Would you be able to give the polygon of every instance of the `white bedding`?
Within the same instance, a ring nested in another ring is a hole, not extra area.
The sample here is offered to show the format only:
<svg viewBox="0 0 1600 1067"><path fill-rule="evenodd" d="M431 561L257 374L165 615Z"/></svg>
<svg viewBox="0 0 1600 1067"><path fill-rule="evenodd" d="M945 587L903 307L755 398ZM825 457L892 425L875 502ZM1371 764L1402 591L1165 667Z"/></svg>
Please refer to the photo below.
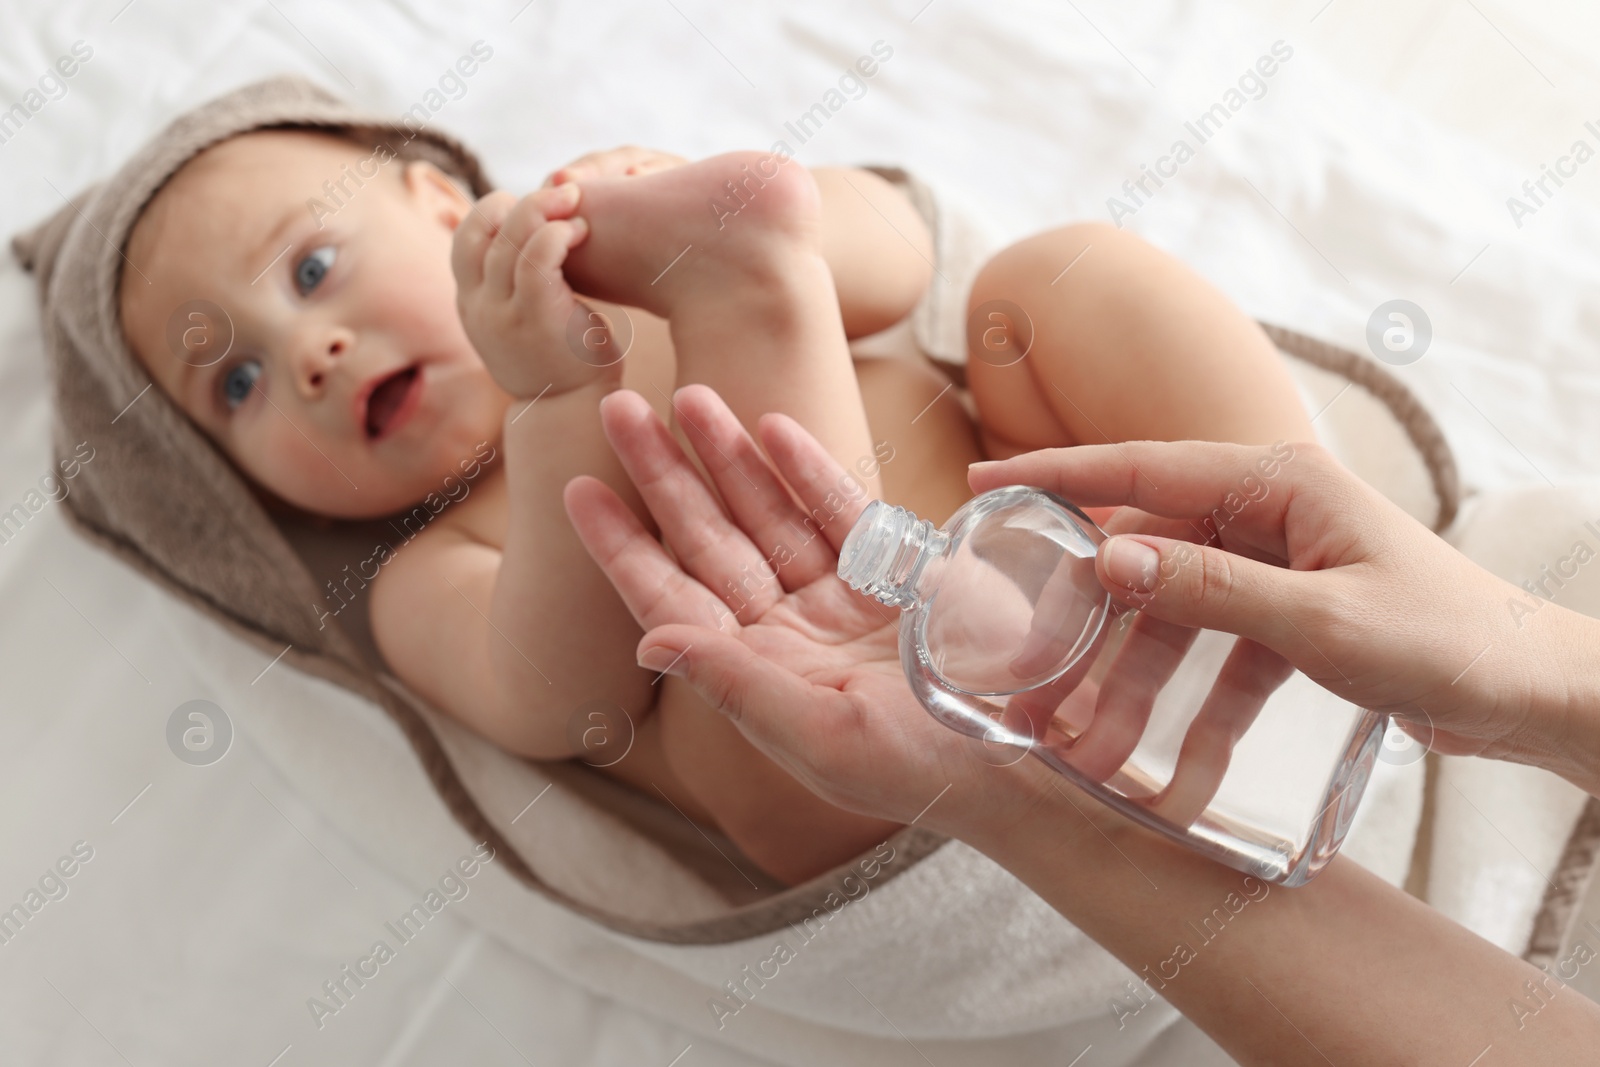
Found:
<svg viewBox="0 0 1600 1067"><path fill-rule="evenodd" d="M94 55L0 150L0 202L7 234L59 208L61 198L109 170L171 115L239 83L291 69L395 115L419 102L456 58L483 39L494 55L433 118L482 152L499 183L523 188L566 159L592 148L633 141L694 155L773 142L880 39L893 49L861 99L848 102L799 150L805 164L874 161L906 165L957 194L1004 237L1107 212L1106 202L1281 38L1295 55L1128 225L1189 261L1255 315L1358 348L1374 306L1401 295L1425 307L1438 334L1427 357L1399 371L1441 419L1471 488L1589 481L1600 457L1593 287L1600 274L1600 216L1575 197L1553 204L1533 228L1514 230L1502 202L1528 174L1345 81L1319 64L1309 8L1268 24L1221 1L1148 5L1135 15L1114 4L888 0L770 10L686 0L592 4L507 1L467 15L419 1L337 7L294 0L239 5L111 0L91 6L32 0L11 8L0 52L0 111L12 105L79 39ZM650 973L611 989L543 966L447 911L319 1032L305 1004L457 855L372 856L338 828L351 813L317 812L250 740L247 723L318 688L258 656L224 640L196 647L188 612L70 534L52 505L0 549L0 900L6 908L79 840L94 856L0 953L0 1061L35 1064L674 1063L792 1062L783 1049L707 1034L703 1004L652 1002ZM0 511L20 500L50 465L33 286L8 260L0 270ZM170 754L163 731L174 707L199 696L231 708L242 732L220 764L188 767ZM880 1062L959 1062L956 1050L882 1040ZM1144 1063L1212 1063L1192 1034L1174 1033ZM306 754L327 761L390 761L424 788L397 736L390 750ZM1459 911L1511 948L1520 933L1490 923L1494 900ZM1068 1063L1080 1050L1039 1048L1037 1058Z"/></svg>

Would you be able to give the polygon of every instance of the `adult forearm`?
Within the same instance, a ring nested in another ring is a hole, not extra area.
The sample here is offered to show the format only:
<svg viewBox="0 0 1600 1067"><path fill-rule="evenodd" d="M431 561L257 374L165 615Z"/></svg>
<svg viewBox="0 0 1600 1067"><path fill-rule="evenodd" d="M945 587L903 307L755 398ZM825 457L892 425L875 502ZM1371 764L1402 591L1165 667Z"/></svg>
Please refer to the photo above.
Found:
<svg viewBox="0 0 1600 1067"><path fill-rule="evenodd" d="M1156 995L1167 999L1243 1064L1407 1063L1463 1066L1492 1046L1495 1063L1578 1063L1600 1046L1600 1008L1555 979L1502 951L1353 863L1338 857L1311 885L1289 890L1222 867L1098 808L1098 803L1061 785L1058 802L1047 804L1005 835L973 842L1136 972L1137 979L1105 1008L1122 1022Z"/></svg>

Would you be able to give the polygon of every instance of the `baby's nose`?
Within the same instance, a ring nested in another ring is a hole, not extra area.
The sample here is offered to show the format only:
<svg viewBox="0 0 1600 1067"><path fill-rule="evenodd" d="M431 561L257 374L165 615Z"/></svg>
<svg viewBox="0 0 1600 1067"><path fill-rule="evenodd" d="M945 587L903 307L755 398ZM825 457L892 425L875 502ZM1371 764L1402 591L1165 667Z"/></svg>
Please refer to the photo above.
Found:
<svg viewBox="0 0 1600 1067"><path fill-rule="evenodd" d="M310 341L304 350L299 375L303 390L309 397L321 391L326 384L327 376L338 362L353 346L353 335L342 329L336 329Z"/></svg>

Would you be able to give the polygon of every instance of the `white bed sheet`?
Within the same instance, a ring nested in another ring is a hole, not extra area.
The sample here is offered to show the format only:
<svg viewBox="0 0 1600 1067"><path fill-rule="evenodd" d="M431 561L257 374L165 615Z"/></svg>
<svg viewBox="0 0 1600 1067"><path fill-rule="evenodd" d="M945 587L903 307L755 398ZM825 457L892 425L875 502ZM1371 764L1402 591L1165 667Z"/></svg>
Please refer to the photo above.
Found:
<svg viewBox="0 0 1600 1067"><path fill-rule="evenodd" d="M497 3L470 13L413 2L335 7L295 0L222 6L187 0L57 4L14 3L0 52L0 108L8 107L76 40L89 42L94 58L0 152L0 219L8 233L57 209L61 198L108 171L170 115L245 81L290 69L396 115L413 104L476 39L495 55L435 120L483 152L500 183L523 188L572 155L619 142L654 144L690 155L771 143L879 39L895 50L861 100L851 101L797 153L804 163L879 161L906 164L954 192L1005 237L1106 212L1106 201L1279 38L1296 48L1293 60L1128 225L1192 263L1255 315L1357 347L1374 306L1401 295L1427 308L1438 335L1427 358L1400 371L1441 418L1472 488L1590 481L1599 449L1600 376L1592 359L1600 229L1593 209L1574 200L1552 204L1537 230L1514 231L1501 202L1527 175L1324 69L1308 10L1287 9L1276 24L1217 2L1121 5L902 0L775 9L693 2ZM319 1032L304 1002L415 896L426 873L395 874L298 799L291 784L241 736L221 764L190 768L167 752L162 730L173 707L198 695L241 706L254 698L249 676L218 678L180 637L182 608L70 535L53 507L0 549L0 901L9 905L77 840L91 842L96 856L14 941L0 945L0 1060L30 1064L583 1063L757 1063L630 991L587 990L448 917ZM47 416L32 284L9 263L0 270L0 509L16 502L47 468ZM1167 1051L1159 1062L1200 1063L1211 1053Z"/></svg>

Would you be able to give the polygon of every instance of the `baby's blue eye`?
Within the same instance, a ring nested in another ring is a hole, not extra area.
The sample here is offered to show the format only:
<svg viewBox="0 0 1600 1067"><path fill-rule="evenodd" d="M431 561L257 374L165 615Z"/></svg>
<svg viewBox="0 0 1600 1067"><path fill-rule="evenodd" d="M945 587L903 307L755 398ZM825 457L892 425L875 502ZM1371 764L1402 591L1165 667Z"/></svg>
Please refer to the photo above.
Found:
<svg viewBox="0 0 1600 1067"><path fill-rule="evenodd" d="M307 295L322 281L333 264L336 257L336 251L333 246L321 246L311 251L297 263L294 273L296 286L301 295Z"/></svg>
<svg viewBox="0 0 1600 1067"><path fill-rule="evenodd" d="M230 411L236 409L248 396L262 373L260 361L253 359L245 359L235 364L223 374L219 384L223 401Z"/></svg>

